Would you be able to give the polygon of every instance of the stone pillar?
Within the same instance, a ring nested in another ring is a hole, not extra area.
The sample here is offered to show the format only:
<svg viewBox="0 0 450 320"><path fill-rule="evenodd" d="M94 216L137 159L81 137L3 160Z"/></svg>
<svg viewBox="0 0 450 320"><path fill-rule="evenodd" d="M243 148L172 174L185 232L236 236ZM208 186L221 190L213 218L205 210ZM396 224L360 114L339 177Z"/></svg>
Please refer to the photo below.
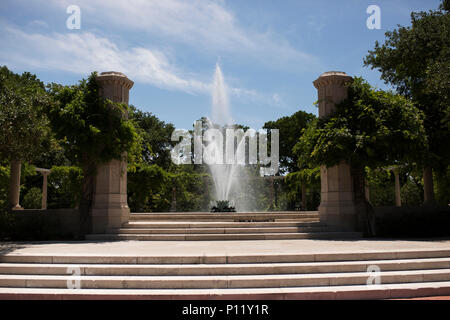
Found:
<svg viewBox="0 0 450 320"><path fill-rule="evenodd" d="M43 179L42 196L42 202L41 207L43 210L47 209L47 186L48 182L47 180L48 174L43 174Z"/></svg>
<svg viewBox="0 0 450 320"><path fill-rule="evenodd" d="M346 162L343 161L339 164L328 169L325 165L321 166L321 203L319 207L319 216L321 221L325 222L332 229L347 231L356 231L358 226L357 212L355 202L353 183L350 167ZM336 105L347 97L347 89L344 84L353 79L344 72L336 72L332 71L323 73L318 79L312 82L318 91L319 117L324 117L333 112Z"/></svg>
<svg viewBox="0 0 450 320"><path fill-rule="evenodd" d="M176 212L176 188L174 185L172 188L172 198L171 207L170 211L172 212Z"/></svg>
<svg viewBox="0 0 450 320"><path fill-rule="evenodd" d="M115 228L119 228L129 220L130 211L127 202L127 165L126 161L118 160L112 160L112 161L99 167L95 181L92 210L91 214L92 220L92 233L106 233ZM129 91L134 83L123 74L119 72L103 72L97 78L100 89L100 95L114 102L124 103L128 104L129 96ZM129 114L125 113L123 116L127 118Z"/></svg>
<svg viewBox="0 0 450 320"><path fill-rule="evenodd" d="M36 168L36 171L41 173L43 177L42 196L41 209L43 210L47 209L47 196L48 178L48 174L50 174L51 170L49 169Z"/></svg>
<svg viewBox="0 0 450 320"><path fill-rule="evenodd" d="M394 168L393 171L395 179L395 203L396 207L401 207L401 191L399 175L399 170L398 168Z"/></svg>
<svg viewBox="0 0 450 320"><path fill-rule="evenodd" d="M19 160L11 160L10 171L10 178L9 197L10 205L13 211L14 210L23 210L23 206L22 208L19 203L20 195L20 187L21 165L21 161Z"/></svg>
<svg viewBox="0 0 450 320"><path fill-rule="evenodd" d="M370 189L368 181L365 178L365 196L367 201L370 202Z"/></svg>

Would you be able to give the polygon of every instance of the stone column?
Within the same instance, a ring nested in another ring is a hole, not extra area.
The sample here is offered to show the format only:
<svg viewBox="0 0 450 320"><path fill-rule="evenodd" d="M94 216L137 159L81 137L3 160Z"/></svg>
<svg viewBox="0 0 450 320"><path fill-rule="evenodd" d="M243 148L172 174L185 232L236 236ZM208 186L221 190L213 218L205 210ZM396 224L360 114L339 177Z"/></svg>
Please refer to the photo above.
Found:
<svg viewBox="0 0 450 320"><path fill-rule="evenodd" d="M91 214L92 220L92 233L106 233L115 228L119 228L129 220L130 211L127 202L127 165L126 161L120 160L112 160L112 161L99 167L95 181L92 210ZM114 102L124 103L128 104L129 96L129 91L134 83L123 74L119 72L103 72L97 78L100 88L100 95ZM124 113L123 117L127 118L128 114Z"/></svg>
<svg viewBox="0 0 450 320"><path fill-rule="evenodd" d="M172 198L171 207L170 211L172 212L176 212L176 188L174 185L172 188Z"/></svg>
<svg viewBox="0 0 450 320"><path fill-rule="evenodd" d="M45 173L43 175L43 179L42 196L42 202L41 207L43 210L47 209L47 190L48 178L47 180L48 175L49 174Z"/></svg>
<svg viewBox="0 0 450 320"><path fill-rule="evenodd" d="M47 197L48 179L48 173L49 175L51 171L50 169L36 168L36 171L41 173L43 177L42 196L41 209L43 210L47 209Z"/></svg>
<svg viewBox="0 0 450 320"><path fill-rule="evenodd" d="M396 207L401 207L401 191L399 175L399 170L398 168L394 168L393 171L395 179L395 203Z"/></svg>
<svg viewBox="0 0 450 320"><path fill-rule="evenodd" d="M370 189L368 181L365 178L365 196L367 201L370 202Z"/></svg>
<svg viewBox="0 0 450 320"><path fill-rule="evenodd" d="M19 160L11 160L10 171L10 178L9 197L10 205L13 211L14 210L23 210L23 206L22 208L19 203L20 195L20 187L21 165L21 161Z"/></svg>
<svg viewBox="0 0 450 320"><path fill-rule="evenodd" d="M324 222L332 229L347 231L352 231L357 230L357 212L355 202L353 183L350 167L346 162L343 161L339 164L328 169L325 165L321 166L321 203L319 207L319 214L320 220ZM323 73L318 79L312 82L318 91L319 117L324 117L333 112L336 105L347 97L347 89L344 84L353 79L344 72L336 72L332 71Z"/></svg>

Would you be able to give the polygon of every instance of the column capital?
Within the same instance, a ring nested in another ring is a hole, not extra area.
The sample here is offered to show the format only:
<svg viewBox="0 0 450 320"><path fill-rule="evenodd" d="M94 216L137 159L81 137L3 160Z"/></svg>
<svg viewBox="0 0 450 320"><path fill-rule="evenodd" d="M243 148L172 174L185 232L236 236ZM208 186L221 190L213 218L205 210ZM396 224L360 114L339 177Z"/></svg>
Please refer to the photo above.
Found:
<svg viewBox="0 0 450 320"><path fill-rule="evenodd" d="M96 79L102 86L108 84L118 84L130 89L134 86L134 82L129 79L126 75L120 72L113 71L109 71L107 72L103 72L98 75Z"/></svg>
<svg viewBox="0 0 450 320"><path fill-rule="evenodd" d="M346 72L336 71L328 71L320 75L318 79L312 82L317 90L321 87L329 85L336 85L343 86L347 83L353 80L353 78L345 73Z"/></svg>

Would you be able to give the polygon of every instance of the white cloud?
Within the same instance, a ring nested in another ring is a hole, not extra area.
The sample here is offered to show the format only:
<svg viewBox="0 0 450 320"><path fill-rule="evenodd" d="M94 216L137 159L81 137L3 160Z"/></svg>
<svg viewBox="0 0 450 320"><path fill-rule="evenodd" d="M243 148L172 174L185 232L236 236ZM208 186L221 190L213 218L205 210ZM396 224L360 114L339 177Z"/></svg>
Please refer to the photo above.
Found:
<svg viewBox="0 0 450 320"><path fill-rule="evenodd" d="M83 19L92 18L91 22L105 25L119 27L124 30L133 30L141 32L145 42L145 35L157 36L167 41L173 41L189 45L203 51L207 51L216 54L236 54L242 57L263 62L265 66L279 67L283 66L290 70L306 70L318 66L319 62L316 57L293 47L282 35L269 31L254 30L240 26L233 13L227 9L225 1L197 0L132 0L128 1L78 0L77 4L81 9ZM53 5L64 8L71 4L73 0L52 0Z"/></svg>
<svg viewBox="0 0 450 320"><path fill-rule="evenodd" d="M5 27L3 35L3 48L0 54L1 63L41 69L50 69L85 75L95 70L101 71L108 70L121 71L134 80L154 85L161 88L180 90L187 92L208 92L211 85L194 79L185 78L182 73L174 68L164 53L160 51L137 47L126 50L119 49L117 45L106 38L98 37L91 33L54 33L50 35L35 33L27 33L13 27Z"/></svg>
<svg viewBox="0 0 450 320"><path fill-rule="evenodd" d="M3 48L0 52L0 63L27 69L42 70L41 69L63 71L84 76L93 71L121 71L134 81L150 84L163 89L176 90L191 93L211 94L212 82L202 81L188 73L179 70L166 54L158 50L138 47L127 49L122 49L108 39L97 36L91 33L54 33L49 35L37 33L28 33L10 26L6 26L0 40L3 44ZM270 94L242 88L231 87L229 93L237 99L263 105L279 105L278 101L274 104Z"/></svg>
<svg viewBox="0 0 450 320"><path fill-rule="evenodd" d="M33 28L40 28L45 29L49 28L49 27L48 23L42 20L36 19L38 20L34 20L29 23L29 26Z"/></svg>

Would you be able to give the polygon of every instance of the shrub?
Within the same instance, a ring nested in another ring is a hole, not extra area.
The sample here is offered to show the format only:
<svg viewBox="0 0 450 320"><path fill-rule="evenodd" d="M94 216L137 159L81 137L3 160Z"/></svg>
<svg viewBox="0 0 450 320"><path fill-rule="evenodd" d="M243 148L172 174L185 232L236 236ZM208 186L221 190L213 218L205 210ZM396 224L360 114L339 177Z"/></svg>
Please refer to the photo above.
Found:
<svg viewBox="0 0 450 320"><path fill-rule="evenodd" d="M9 166L4 166L0 165L0 208L6 207L8 203L8 192L10 176L9 170Z"/></svg>
<svg viewBox="0 0 450 320"><path fill-rule="evenodd" d="M81 198L83 175L81 168L72 166L53 166L48 178L48 209L65 208L73 208L77 206Z"/></svg>
<svg viewBox="0 0 450 320"><path fill-rule="evenodd" d="M27 209L40 209L42 205L42 193L41 189L34 187L33 186L26 194L23 199L23 207Z"/></svg>
<svg viewBox="0 0 450 320"><path fill-rule="evenodd" d="M375 208L375 222L376 236L383 237L437 237L450 236L450 207L438 206L425 206L421 207L391 207Z"/></svg>

